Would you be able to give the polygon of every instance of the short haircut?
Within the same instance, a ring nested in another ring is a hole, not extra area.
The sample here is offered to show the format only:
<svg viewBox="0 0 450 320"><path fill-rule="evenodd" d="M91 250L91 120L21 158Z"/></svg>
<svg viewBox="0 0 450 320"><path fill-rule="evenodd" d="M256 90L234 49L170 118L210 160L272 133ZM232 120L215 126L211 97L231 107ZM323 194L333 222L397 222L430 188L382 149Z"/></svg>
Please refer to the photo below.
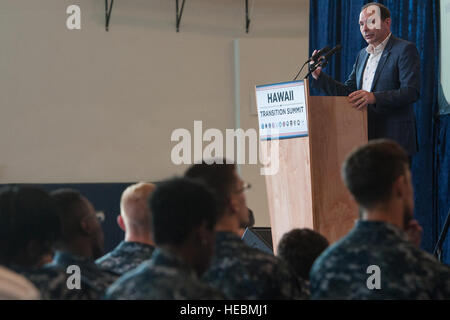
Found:
<svg viewBox="0 0 450 320"><path fill-rule="evenodd" d="M294 229L285 234L284 234L278 245L278 256L287 262L294 272L303 279L308 280L311 267L317 258L329 245L327 239L320 234L310 229Z"/></svg>
<svg viewBox="0 0 450 320"><path fill-rule="evenodd" d="M387 201L391 198L392 188L393 184L397 178L405 174L409 164L409 160L408 156L401 146L394 141L383 139L369 141L371 142L358 148L349 155L342 166L342 177L345 184L356 200L364 209L371 209L376 205Z"/></svg>
<svg viewBox="0 0 450 320"><path fill-rule="evenodd" d="M388 18L391 18L391 14L389 9L387 7L380 3L374 2L372 2L367 4L362 7L361 12L363 11L370 6L378 6L380 9L381 20L384 21Z"/></svg>
<svg viewBox="0 0 450 320"><path fill-rule="evenodd" d="M207 228L213 230L217 220L217 212L215 200L213 195L203 183L185 178L174 178L158 184L150 200L150 208L152 212L152 220L153 224L154 240L157 245L171 244L172 245L181 245L195 229L206 223Z"/></svg>
<svg viewBox="0 0 450 320"><path fill-rule="evenodd" d="M57 206L53 200L47 192L38 188L29 186L11 186L3 188L0 192L0 261L6 264L11 263L16 256L26 253L27 247L32 241L40 247L40 251L44 254L50 252L54 244L57 240L60 234L60 224Z"/></svg>
<svg viewBox="0 0 450 320"><path fill-rule="evenodd" d="M79 233L79 223L82 219L86 210L82 194L75 190L71 189L58 189L50 193L57 204L59 208L62 232L61 233L61 239L64 243L68 243L72 240L73 236Z"/></svg>
<svg viewBox="0 0 450 320"><path fill-rule="evenodd" d="M235 173L236 169L236 165L223 160L222 163L214 163L210 164L203 162L200 164L196 164L192 166L186 171L185 176L192 179L200 179L210 188L215 195L219 214L223 214L228 204L232 192L236 183L236 177Z"/></svg>
<svg viewBox="0 0 450 320"><path fill-rule="evenodd" d="M152 183L148 183L140 182L127 187L122 194L120 204L121 214L124 219L126 225L129 224L133 228L144 228L149 229L148 231L152 232L151 215L149 204L149 199L156 186Z"/></svg>

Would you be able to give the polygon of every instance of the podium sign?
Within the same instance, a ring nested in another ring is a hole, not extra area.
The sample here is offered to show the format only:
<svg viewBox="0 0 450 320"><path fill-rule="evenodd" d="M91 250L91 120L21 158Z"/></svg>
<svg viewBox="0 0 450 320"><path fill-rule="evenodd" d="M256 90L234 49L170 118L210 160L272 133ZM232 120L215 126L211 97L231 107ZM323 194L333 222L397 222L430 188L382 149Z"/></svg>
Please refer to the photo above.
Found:
<svg viewBox="0 0 450 320"><path fill-rule="evenodd" d="M304 137L308 135L308 128L305 85L304 81L294 81L274 84L255 86L259 126L260 140L286 139L291 138Z"/></svg>

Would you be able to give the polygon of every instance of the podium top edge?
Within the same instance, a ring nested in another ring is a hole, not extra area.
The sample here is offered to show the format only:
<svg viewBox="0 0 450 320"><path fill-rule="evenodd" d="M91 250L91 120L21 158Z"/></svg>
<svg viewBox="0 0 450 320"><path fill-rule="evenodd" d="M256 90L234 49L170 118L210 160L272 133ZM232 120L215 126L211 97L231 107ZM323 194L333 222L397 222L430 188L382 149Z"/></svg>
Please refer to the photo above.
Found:
<svg viewBox="0 0 450 320"><path fill-rule="evenodd" d="M259 85L255 86L256 89L267 87L274 86L284 85L293 84L297 84L301 83L304 84L305 80L298 80L294 81L282 82L269 84Z"/></svg>

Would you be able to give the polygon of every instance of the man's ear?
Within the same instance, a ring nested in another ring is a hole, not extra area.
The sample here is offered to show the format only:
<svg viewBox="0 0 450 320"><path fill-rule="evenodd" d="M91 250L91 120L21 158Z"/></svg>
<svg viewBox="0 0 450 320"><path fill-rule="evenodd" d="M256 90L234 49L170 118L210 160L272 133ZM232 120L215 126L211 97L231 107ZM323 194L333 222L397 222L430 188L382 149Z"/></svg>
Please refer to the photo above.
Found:
<svg viewBox="0 0 450 320"><path fill-rule="evenodd" d="M91 224L88 218L86 217L82 219L80 223L80 228L82 233L89 235L93 232L93 229Z"/></svg>
<svg viewBox="0 0 450 320"><path fill-rule="evenodd" d="M126 232L126 229L123 218L122 217L120 213L117 217L117 223L120 228L125 232Z"/></svg>
<svg viewBox="0 0 450 320"><path fill-rule="evenodd" d="M392 21L391 18L387 18L386 17L385 22L390 29Z"/></svg>
<svg viewBox="0 0 450 320"><path fill-rule="evenodd" d="M228 204L230 208L230 212L234 214L239 211L239 203L237 198L236 197L230 196L228 200Z"/></svg>
<svg viewBox="0 0 450 320"><path fill-rule="evenodd" d="M193 238L195 243L198 245L203 246L209 244L209 237L208 237L211 231L208 228L206 222L205 222L200 225L200 226L196 228L193 234Z"/></svg>
<svg viewBox="0 0 450 320"><path fill-rule="evenodd" d="M406 176L404 175L400 175L395 181L392 188L393 196L397 198L401 198L402 197L406 194L407 183Z"/></svg>

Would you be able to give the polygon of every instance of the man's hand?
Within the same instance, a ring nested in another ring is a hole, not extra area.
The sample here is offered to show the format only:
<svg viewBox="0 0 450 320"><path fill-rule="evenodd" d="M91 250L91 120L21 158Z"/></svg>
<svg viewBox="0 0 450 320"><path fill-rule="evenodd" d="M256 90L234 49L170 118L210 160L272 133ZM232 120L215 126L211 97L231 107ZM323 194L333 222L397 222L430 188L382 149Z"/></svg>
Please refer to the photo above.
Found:
<svg viewBox="0 0 450 320"><path fill-rule="evenodd" d="M411 242L418 247L419 247L422 239L422 235L423 231L422 227L419 224L417 220L411 220L409 224L406 228L405 230L408 236L410 242Z"/></svg>
<svg viewBox="0 0 450 320"><path fill-rule="evenodd" d="M322 69L323 68L319 67L311 74L316 81L319 77L321 73ZM312 55L314 56L318 51L316 50L315 49ZM315 63L316 62L312 61L310 63L311 65ZM320 60L324 58L322 55L319 59Z"/></svg>
<svg viewBox="0 0 450 320"><path fill-rule="evenodd" d="M359 90L352 93L348 96L349 100L349 103L352 104L352 107L357 109L360 110L370 104L374 104L376 103L376 99L373 93L362 90Z"/></svg>

